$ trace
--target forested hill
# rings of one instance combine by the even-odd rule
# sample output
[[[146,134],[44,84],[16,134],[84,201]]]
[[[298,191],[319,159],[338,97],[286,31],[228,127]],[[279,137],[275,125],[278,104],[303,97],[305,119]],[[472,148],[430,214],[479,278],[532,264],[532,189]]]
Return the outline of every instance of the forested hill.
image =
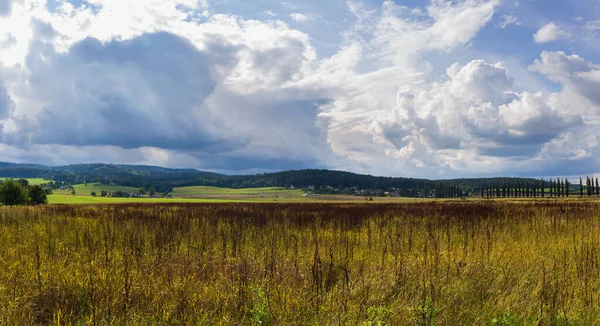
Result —
[[[73,184],[78,184],[86,182],[148,188],[153,187],[159,191],[170,191],[173,187],[190,186],[213,186],[235,188],[270,187],[288,187],[293,186],[299,188],[313,186],[317,189],[322,188],[339,188],[376,189],[389,190],[394,188],[403,189],[431,189],[444,183],[457,185],[463,188],[475,189],[481,185],[510,179],[505,178],[491,179],[480,179],[434,180],[394,177],[379,177],[339,171],[323,170],[306,170],[288,171],[251,175],[238,175],[234,176],[200,171],[192,169],[172,169],[153,166],[131,165],[95,164],[84,164],[60,166],[46,166],[34,164],[20,164],[0,162],[0,177],[25,178],[41,178]],[[517,179],[521,181],[528,181],[533,179]]]

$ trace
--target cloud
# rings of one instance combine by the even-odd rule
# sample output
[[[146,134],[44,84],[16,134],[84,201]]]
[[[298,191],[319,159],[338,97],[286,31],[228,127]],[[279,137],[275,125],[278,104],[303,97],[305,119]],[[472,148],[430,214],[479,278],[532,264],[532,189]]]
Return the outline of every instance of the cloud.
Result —
[[[290,16],[293,20],[300,23],[304,23],[310,21],[315,19],[311,16],[306,15],[301,13],[294,13],[290,14]]]
[[[419,54],[430,51],[451,49],[465,40],[457,37],[454,43],[425,44],[413,39],[404,40],[403,29],[413,32],[415,27],[403,20],[384,18],[396,22],[387,26],[397,27],[394,38],[402,41],[397,49],[412,49],[414,55],[397,57],[390,67],[379,67],[370,73],[357,76],[356,88],[345,92],[351,96],[337,98],[320,115],[328,124],[328,140],[334,150],[379,171],[407,170],[411,174],[426,175],[497,173],[507,166],[513,171],[530,171],[525,162],[537,162],[546,152],[550,144],[570,133],[595,129],[587,125],[585,116],[591,112],[582,109],[585,102],[574,100],[567,89],[580,93],[591,87],[562,76],[569,76],[569,70],[591,82],[597,77],[589,63],[585,60],[572,60],[574,65],[581,61],[579,69],[553,69],[549,58],[560,54],[543,53],[541,57],[549,71],[544,74],[564,86],[565,90],[556,94],[523,92],[514,89],[513,81],[503,63],[490,63],[483,60],[473,60],[464,65],[456,64],[449,67],[444,78],[424,80],[430,66]],[[379,53],[396,48],[396,43],[389,41],[372,51]],[[588,146],[578,152],[577,157],[585,157],[594,150]],[[538,163],[540,171],[549,171],[557,167]],[[430,33],[432,25],[420,24],[418,28]],[[373,35],[392,34],[392,30],[382,32],[375,27]],[[346,79],[346,85],[352,85],[352,79]],[[361,65],[360,58],[354,67]],[[363,51],[363,55],[372,55]]]
[[[5,144],[0,144],[0,153],[5,161],[26,163],[31,162],[36,162],[49,165],[66,165],[76,163],[87,163],[110,162],[121,164],[138,164],[155,165],[175,167],[183,167],[198,166],[201,162],[195,157],[182,153],[163,149],[143,147],[144,148],[125,149],[118,146],[76,146],[54,145],[39,145],[35,144],[25,147],[18,147]]]
[[[210,169],[263,169],[267,165],[272,169],[318,166],[331,154],[315,122],[319,105],[329,101],[323,88],[313,90],[297,85],[308,73],[316,56],[305,34],[291,30],[279,21],[267,23],[238,20],[234,16],[217,15],[200,27],[192,40],[167,32],[146,33],[132,38],[103,41],[91,37],[75,42],[64,52],[55,46],[62,37],[50,24],[34,19],[32,23],[34,35],[28,48],[29,53],[24,62],[29,72],[13,80],[17,105],[10,115],[10,129],[4,131],[3,142],[13,147],[62,146],[91,149],[119,147],[134,155],[136,149],[149,148],[165,151],[171,155],[188,155],[196,160],[195,166]]]
[[[543,52],[540,59],[538,59],[530,66],[530,70],[543,74],[549,79],[563,85],[564,89],[563,94],[570,97],[574,97],[579,101],[574,101],[581,107],[572,109],[589,113],[600,109],[600,95],[597,90],[600,88],[600,65],[596,65],[575,54],[568,55],[563,52]],[[575,99],[571,99],[571,104]]]
[[[37,113],[37,120],[24,122],[22,132],[26,132],[33,143],[85,146],[104,145],[117,145],[124,148],[151,147],[170,149],[192,149],[216,146],[226,147],[231,146],[218,136],[207,137],[208,125],[200,107],[215,87],[215,81],[211,79],[208,59],[186,41],[168,33],[146,34],[131,40],[102,43],[95,39],[87,39],[74,44],[66,54],[55,53],[40,43],[32,46],[40,50],[29,55],[27,65],[32,72],[27,93],[46,103]],[[20,108],[18,121],[28,113],[25,108]],[[55,77],[61,75],[61,84],[55,84]]]
[[[569,39],[572,35],[568,32],[563,30],[553,23],[548,23],[539,29],[533,36],[535,43],[546,43],[555,41],[561,39]]]
[[[8,93],[7,89],[1,84],[0,85],[0,120],[4,120],[10,116],[15,106],[14,102],[13,102],[11,97]]]
[[[506,28],[511,25],[515,25],[518,26],[523,24],[514,16],[512,15],[504,15],[501,17],[502,21],[498,23],[498,27],[502,28],[502,29]]]
[[[579,116],[556,110],[549,105],[542,94],[521,93],[517,94],[511,92],[512,82],[502,64],[489,64],[478,59],[463,66],[456,64],[448,69],[448,81],[441,83],[437,83],[399,94],[393,114],[375,123],[378,127],[373,130],[381,133],[381,137],[394,145],[393,153],[397,158],[416,159],[410,148],[429,148],[420,159],[424,165],[428,162],[439,163],[436,151],[444,150],[461,151],[472,151],[488,156],[513,156],[515,152],[524,154],[533,155],[548,141],[558,136],[564,131],[584,123]],[[390,133],[396,138],[389,138]]]
[[[0,39],[13,47],[0,49],[0,120],[2,124],[0,152],[6,160],[44,162],[55,164],[102,161],[191,167],[232,173],[319,167],[383,175],[405,175],[436,178],[469,175],[550,173],[560,170],[560,161],[582,170],[597,166],[600,98],[596,95],[600,80],[600,71],[591,58],[557,52],[545,52],[526,70],[515,70],[509,59],[506,64],[477,52],[477,37],[498,13],[502,5],[500,0],[431,1],[423,7],[413,8],[386,1],[376,7],[357,1],[348,2],[348,8],[338,8],[345,19],[330,38],[298,31],[268,12],[268,5],[258,11],[266,21],[243,18],[243,13],[221,14],[226,3],[199,4],[191,0],[158,1],[93,0],[74,7],[64,2],[50,14],[44,6],[14,6],[12,15],[0,21],[0,29],[9,30]],[[535,85],[527,92],[520,89],[524,76],[541,79],[540,85],[556,84],[554,92]],[[568,33],[555,26],[535,34],[546,41],[566,37]],[[498,25],[503,28],[520,22],[512,15],[501,16]],[[300,22],[324,14],[315,12],[315,16],[290,16]]]
[[[17,44],[17,40],[15,36],[13,34],[9,33],[7,35],[6,33],[4,40],[1,40],[0,43],[0,47],[5,48],[9,48]]]
[[[585,24],[584,28],[590,31],[596,31],[600,30],[600,20],[597,20],[593,21],[589,21]]]

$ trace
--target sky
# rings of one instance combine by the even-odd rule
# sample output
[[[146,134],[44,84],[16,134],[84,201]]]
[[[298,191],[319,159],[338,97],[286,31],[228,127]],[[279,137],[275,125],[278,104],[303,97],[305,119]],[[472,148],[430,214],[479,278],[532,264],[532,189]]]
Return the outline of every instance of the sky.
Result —
[[[376,175],[439,178],[495,176],[570,176],[600,173],[600,0],[253,0],[0,0],[0,160],[55,165],[93,162],[154,165],[239,174],[310,168],[343,170]]]

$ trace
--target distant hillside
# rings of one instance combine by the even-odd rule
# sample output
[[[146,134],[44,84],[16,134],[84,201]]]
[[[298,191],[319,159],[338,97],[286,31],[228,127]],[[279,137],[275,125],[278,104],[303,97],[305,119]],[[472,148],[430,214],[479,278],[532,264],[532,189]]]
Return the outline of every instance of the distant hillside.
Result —
[[[233,176],[201,171],[192,169],[173,169],[154,166],[134,165],[92,164],[81,164],[61,166],[46,166],[34,164],[20,164],[0,162],[0,177],[25,178],[43,178],[73,184],[79,184],[83,182],[109,184],[124,186],[141,187],[148,189],[152,187],[161,192],[168,191],[175,187],[188,186],[212,186],[234,188],[274,187],[287,187],[294,186],[298,188],[313,186],[317,189],[326,187],[337,189],[354,188],[361,189],[379,189],[388,191],[394,188],[401,189],[433,189],[442,185],[455,185],[469,191],[478,189],[482,183],[487,185],[508,180],[528,181],[533,179],[516,179],[512,178],[435,180],[395,177],[379,177],[340,171],[322,170],[313,169],[249,175],[241,175]]]

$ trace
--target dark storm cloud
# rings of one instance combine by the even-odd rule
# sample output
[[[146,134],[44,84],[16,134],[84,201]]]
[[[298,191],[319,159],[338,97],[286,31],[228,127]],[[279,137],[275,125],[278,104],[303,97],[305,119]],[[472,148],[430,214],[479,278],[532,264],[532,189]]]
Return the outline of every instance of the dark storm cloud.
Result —
[[[166,32],[147,34],[128,40],[113,40],[105,43],[91,37],[75,43],[63,54],[53,47],[57,34],[51,25],[33,20],[34,36],[25,64],[31,72],[27,77],[27,86],[18,89],[19,98],[36,98],[34,103],[22,103],[13,119],[18,131],[5,134],[3,141],[16,148],[45,146],[55,148],[82,148],[83,153],[93,148],[110,147],[125,149],[122,154],[132,156],[137,149],[152,148],[166,150],[169,156],[195,159],[203,164],[201,168],[235,171],[258,169],[290,169],[322,166],[321,160],[331,152],[316,121],[320,107],[330,101],[319,91],[291,88],[279,89],[279,84],[299,74],[302,64],[297,58],[304,49],[301,42],[284,44],[293,47],[292,56],[281,50],[260,49],[255,52],[214,35],[208,37],[200,50],[185,39]],[[250,54],[252,66],[243,66],[250,72],[276,81],[276,85],[250,90],[227,78],[232,74],[237,77],[242,52]]]
[[[522,146],[513,146],[491,147],[487,148],[483,147],[478,149],[478,153],[482,155],[496,157],[519,157],[525,159],[535,155],[539,152],[541,146],[532,145],[528,146]]]
[[[205,55],[186,40],[168,33],[154,33],[123,41],[116,40],[104,43],[90,37],[75,44],[64,54],[57,53],[43,41],[35,41],[26,62],[32,73],[30,79],[31,91],[48,103],[37,117],[38,126],[29,130],[33,143],[85,146],[96,145],[113,145],[125,148],[150,147],[178,150],[226,151],[243,144],[217,127],[218,121],[204,113],[203,106],[206,99],[214,90],[216,83],[211,77],[210,64]],[[42,38],[52,38],[51,27],[39,25],[36,29]]]
[[[247,156],[243,155],[238,157],[225,155],[216,156],[206,157],[200,156],[199,160],[205,162],[200,165],[201,169],[213,170],[213,169],[233,171],[240,171],[256,169],[263,169],[267,168],[274,171],[283,170],[314,169],[312,168],[329,168],[326,165],[316,162],[312,159],[302,159],[273,157]]]
[[[476,149],[481,155],[497,157],[534,157],[545,144],[554,139],[569,129],[581,126],[584,124],[582,117],[577,115],[562,117],[552,112],[532,119],[528,119],[521,124],[518,129],[513,131],[502,128],[483,128],[465,120],[465,124],[471,134],[481,139],[494,142],[497,146],[493,147],[477,146]]]

